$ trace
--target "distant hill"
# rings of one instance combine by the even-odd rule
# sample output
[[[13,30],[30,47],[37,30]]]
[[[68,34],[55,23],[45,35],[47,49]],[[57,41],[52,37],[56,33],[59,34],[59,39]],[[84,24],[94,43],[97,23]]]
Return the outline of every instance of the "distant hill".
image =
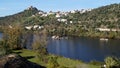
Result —
[[[40,11],[36,8],[31,6],[30,7],[21,12],[20,12],[16,14],[4,17],[1,17],[0,20],[0,25],[3,25],[13,23],[19,23],[26,19],[26,18],[31,16],[39,12]]]
[[[72,21],[70,20],[74,21],[81,23],[81,25],[84,25],[89,28],[105,27],[108,28],[120,28],[120,3],[118,4],[113,4],[105,6],[104,6],[97,8],[93,9],[90,11],[85,12],[83,13],[77,12],[73,14],[71,13],[72,14],[68,14],[68,16],[62,18],[67,18],[69,22],[70,21]],[[47,16],[49,17],[41,17],[38,15],[33,18],[33,17],[30,16],[34,15],[40,11],[36,8],[31,6],[32,7],[30,7],[27,9],[19,13],[12,15],[4,17],[0,17],[0,25],[2,25],[14,23],[25,23],[27,22],[33,24],[35,23],[33,22],[37,22],[38,24],[42,22],[42,23],[51,22],[49,21],[53,22],[57,19],[56,18],[52,16],[51,17]]]
[[[94,9],[90,11],[86,12],[82,14],[78,13],[72,15],[74,20],[75,19],[76,19],[82,23],[80,24],[87,25],[87,27],[109,27],[107,28],[119,27],[120,29],[120,3],[118,4],[113,4],[105,6],[104,6],[97,8]]]

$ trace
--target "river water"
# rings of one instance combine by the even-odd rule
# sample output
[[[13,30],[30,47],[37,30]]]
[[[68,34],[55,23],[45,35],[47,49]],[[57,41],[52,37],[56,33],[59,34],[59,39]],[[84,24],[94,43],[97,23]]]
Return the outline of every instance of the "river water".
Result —
[[[80,60],[87,62],[88,62],[92,60],[100,61],[104,61],[104,58],[108,56],[113,56],[120,57],[120,40],[114,40],[110,39],[107,41],[103,41],[102,39],[102,42],[99,38],[95,38],[81,37],[72,37],[68,39],[59,39],[61,40],[50,39],[48,43],[48,48],[47,46],[49,53],[51,53],[57,55],[63,56],[69,58]]]
[[[70,37],[67,39],[63,39],[65,38],[58,40],[59,39],[55,39],[49,38],[48,40],[47,49],[49,53],[57,55],[62,56],[69,58],[80,60],[87,62],[91,61],[92,60],[100,61],[104,61],[104,58],[108,56],[115,56],[120,58],[120,40],[114,40],[110,39],[107,41],[102,41],[98,38],[94,38],[82,37]],[[34,35],[30,35],[29,37],[28,35],[28,41],[25,43],[27,43],[26,46],[27,44],[26,48],[29,48],[27,49],[31,48],[32,39],[34,39]],[[0,40],[2,36],[2,33],[0,33]]]

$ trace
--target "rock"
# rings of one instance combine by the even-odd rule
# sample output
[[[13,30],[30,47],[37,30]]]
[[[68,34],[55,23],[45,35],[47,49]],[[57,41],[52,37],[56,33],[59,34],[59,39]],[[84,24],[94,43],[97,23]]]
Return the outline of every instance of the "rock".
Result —
[[[1,58],[0,59],[0,68],[46,68],[35,63],[33,63],[22,57],[18,55],[14,54],[10,54],[10,55],[5,56]]]

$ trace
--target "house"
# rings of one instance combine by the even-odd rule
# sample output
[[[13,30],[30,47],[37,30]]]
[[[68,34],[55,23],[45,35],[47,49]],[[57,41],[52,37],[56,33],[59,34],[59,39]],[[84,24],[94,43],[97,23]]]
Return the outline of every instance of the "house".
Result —
[[[57,19],[57,21],[61,22],[61,19]]]
[[[35,17],[35,15],[32,15],[32,17]]]
[[[32,28],[32,26],[25,26],[25,27],[27,30],[31,30]]]
[[[62,22],[67,22],[67,19],[57,19],[57,21]]]
[[[87,11],[85,9],[81,9],[80,12],[81,13],[85,13]]]
[[[117,31],[120,31],[120,29],[112,29],[110,30],[115,32]]]
[[[38,14],[42,14],[44,13],[40,11],[39,13],[38,11]]]
[[[44,14],[43,13],[41,17],[47,17],[49,15],[45,13]]]
[[[74,21],[70,21],[71,25],[73,22]]]
[[[39,26],[38,29],[40,29],[44,28],[44,26]]]
[[[61,19],[61,22],[67,22],[67,19]]]
[[[58,18],[62,16],[60,14],[55,14],[57,15],[54,17]]]
[[[33,29],[37,29],[39,26],[40,25],[35,25],[34,24]]]
[[[103,31],[114,31],[112,32],[120,31],[119,29],[115,29],[103,28],[96,28],[96,30]]]
[[[51,11],[48,13],[46,14],[51,15],[56,14],[53,12]]]
[[[77,13],[75,12],[77,11],[74,10],[70,11],[70,13]]]
[[[103,31],[110,31],[110,29],[108,28],[96,28],[96,30]]]

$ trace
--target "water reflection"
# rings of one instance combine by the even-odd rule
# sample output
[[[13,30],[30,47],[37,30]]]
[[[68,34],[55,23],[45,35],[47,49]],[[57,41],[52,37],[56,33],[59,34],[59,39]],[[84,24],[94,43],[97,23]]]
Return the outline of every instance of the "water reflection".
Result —
[[[107,41],[100,41],[99,39],[95,38],[79,37],[81,38],[76,37],[72,37],[68,39],[65,39],[57,40],[53,39],[55,40],[49,39],[48,48],[48,50],[50,53],[59,55],[71,58],[76,59],[82,60],[87,62],[88,61],[95,60],[100,61],[104,61],[104,58],[108,56],[116,56],[120,57],[120,52],[119,54],[120,50],[120,45],[118,44],[120,44],[119,40],[111,40],[110,38],[110,40],[106,42]]]
[[[47,48],[49,53],[50,53],[66,57],[74,59],[82,60],[87,62],[92,60],[103,61],[104,61],[104,58],[108,56],[115,56],[120,57],[120,40],[114,40],[110,39],[106,42],[107,41],[100,41],[99,38],[95,38],[81,37],[71,37],[68,39],[59,39],[61,40],[53,39],[49,38],[48,41]],[[26,48],[31,49],[32,43],[37,36],[32,34],[27,35],[25,36],[26,38],[26,44],[25,42]],[[0,33],[0,37],[1,39],[3,35],[1,34],[3,33]]]

